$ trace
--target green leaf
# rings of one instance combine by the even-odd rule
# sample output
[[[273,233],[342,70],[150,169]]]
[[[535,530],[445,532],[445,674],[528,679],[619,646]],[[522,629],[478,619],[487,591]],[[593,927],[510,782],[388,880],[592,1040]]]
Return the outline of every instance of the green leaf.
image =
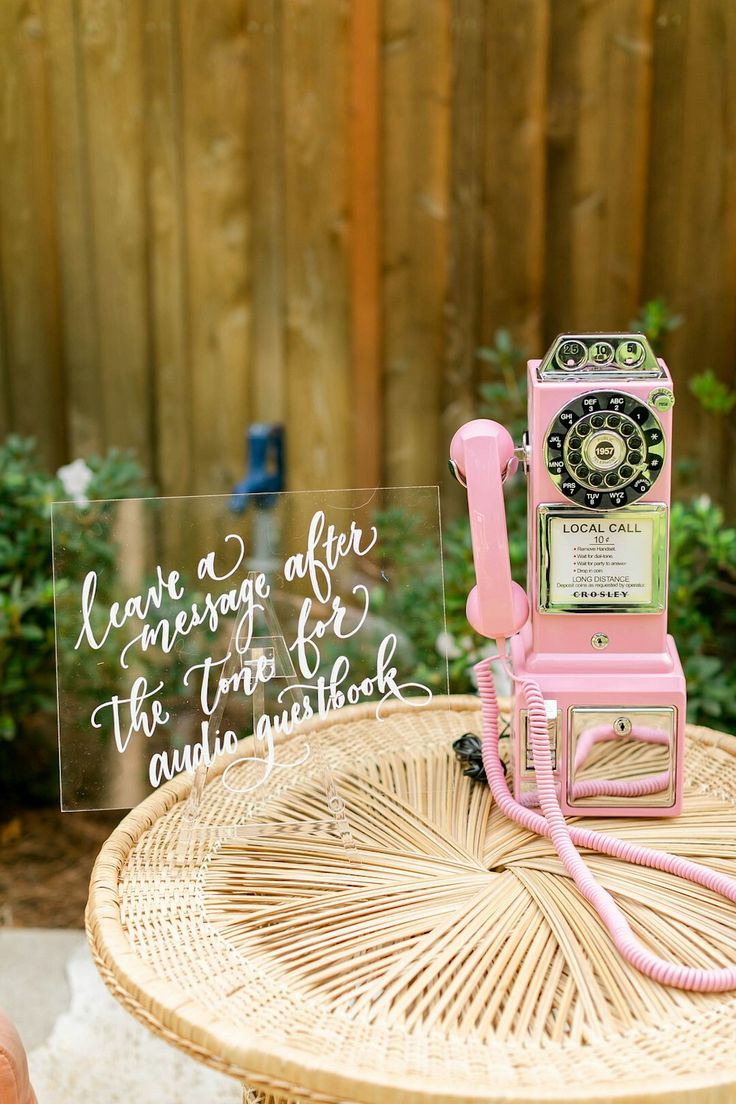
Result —
[[[736,391],[715,376],[713,370],[710,369],[693,377],[689,383],[689,389],[706,412],[717,415],[728,415],[736,405]]]

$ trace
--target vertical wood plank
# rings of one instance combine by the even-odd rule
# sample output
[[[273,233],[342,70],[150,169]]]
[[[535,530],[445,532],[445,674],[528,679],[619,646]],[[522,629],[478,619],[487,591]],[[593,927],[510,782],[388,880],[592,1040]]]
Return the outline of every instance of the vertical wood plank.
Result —
[[[5,356],[8,368],[5,384],[9,421],[17,432],[36,436],[43,461],[55,468],[66,456],[66,426],[62,400],[63,388],[59,294],[56,249],[56,235],[46,59],[46,29],[40,0],[10,0],[0,6],[0,52],[1,92],[0,162],[4,168],[0,185],[0,271],[2,275],[2,309]]]
[[[247,48],[246,15],[243,0],[223,0],[215,5],[189,3],[180,8],[185,134],[189,316],[192,375],[192,425],[195,465],[192,484],[198,493],[227,492],[243,471],[244,433],[248,420],[248,383],[250,326],[248,172],[247,133]]]
[[[6,346],[6,330],[4,318],[2,312],[2,303],[0,299],[0,442],[12,431],[11,389],[10,368],[8,361],[8,356]]]
[[[85,456],[103,451],[105,430],[102,414],[102,382],[99,359],[97,292],[91,207],[86,111],[80,55],[81,47],[75,0],[45,0],[45,19],[48,30],[48,57],[52,122],[51,144],[53,153],[55,198],[57,214],[59,267],[61,294],[65,394],[63,400],[67,412],[70,456]]]
[[[450,14],[448,4],[427,4],[419,0],[387,0],[384,9],[383,44],[384,57],[383,110],[384,280],[383,284],[386,445],[386,477],[389,484],[435,483],[445,463],[440,427],[445,326],[444,309],[447,293],[447,259],[449,179]]]
[[[550,66],[552,114],[549,188],[552,194],[549,208],[547,274],[548,303],[546,337],[564,329],[624,329],[640,305],[647,164],[650,119],[653,0],[607,0],[598,4],[564,1],[553,7],[553,41]]]
[[[736,193],[736,89],[736,66],[732,63],[736,55],[736,12],[731,4],[725,11],[725,55],[728,60],[724,75],[724,94],[721,102],[727,106],[724,119],[723,186],[724,203],[724,220],[722,250],[724,282],[722,299],[726,312],[726,321],[719,356],[718,372],[728,383],[732,389],[736,389],[736,203],[732,200]],[[721,461],[722,480],[720,500],[732,522],[736,515],[736,433],[732,415],[721,423],[722,442]]]
[[[541,353],[541,296],[543,280],[544,245],[545,101],[549,15],[547,0],[523,0],[514,4],[492,5],[486,46],[485,173],[483,229],[483,342],[488,344],[499,327],[509,328],[516,340],[530,351]]]
[[[12,392],[12,365],[10,361],[10,351],[8,345],[8,339],[7,326],[5,318],[5,294],[0,292],[0,438],[4,439],[13,429]],[[2,222],[0,222],[0,290],[3,286],[2,275]],[[2,209],[0,200],[0,216]]]
[[[150,318],[156,478],[161,495],[179,495],[191,493],[193,487],[192,406],[188,337],[186,219],[184,192],[184,146],[179,25],[179,6],[176,0],[148,0],[145,25],[146,189],[148,208],[148,264],[150,276]]]
[[[250,403],[253,421],[283,423],[286,416],[284,304],[284,159],[282,87],[282,0],[250,0],[248,11],[249,67],[248,111],[251,239],[251,300],[252,318]]]
[[[99,338],[99,368],[102,384],[102,410],[106,445],[133,447],[149,472],[153,464],[147,308],[148,288],[146,257],[146,209],[144,187],[143,0],[79,0],[79,22],[88,141],[88,164]]]
[[[572,314],[578,325],[593,329],[624,329],[639,305],[643,245],[647,155],[650,120],[652,0],[609,0],[584,12],[579,39],[579,106],[575,162],[576,180],[571,212],[573,283]]]
[[[358,415],[355,421],[354,450],[354,479],[358,487],[377,487],[381,477],[381,412],[380,393],[381,371],[379,149],[380,54],[380,0],[353,0],[351,11],[350,71],[351,75],[350,104],[351,115],[350,150],[352,354],[354,385],[353,401]]]
[[[657,0],[654,23],[653,53],[652,120],[647,183],[645,251],[643,271],[644,294],[654,295],[673,291],[674,283],[671,267],[673,252],[683,230],[679,222],[679,207],[685,91],[681,78],[674,86],[670,76],[674,72],[683,74],[686,64],[687,33],[689,0]]]
[[[46,63],[49,67],[52,153],[57,226],[58,275],[60,279],[64,374],[64,402],[68,432],[68,448],[71,456],[85,456],[103,451],[105,430],[100,412],[103,400],[98,361],[97,300],[92,223],[89,207],[88,151],[86,141],[86,124],[75,0],[44,0],[44,15],[49,41]]]
[[[710,489],[731,511],[734,507],[729,495],[736,480],[733,443],[727,423],[704,413],[688,395],[687,388],[692,376],[709,368],[734,386],[734,350],[736,346],[736,221],[733,198],[736,193],[736,88],[733,60],[736,37],[736,7],[713,0],[658,0],[654,106],[648,208],[649,247],[645,275],[647,294],[664,294],[671,308],[682,312],[685,324],[667,338],[665,354],[678,386],[676,436],[678,455],[694,455],[700,463],[699,486]],[[677,66],[678,82],[671,82],[673,66]]]
[[[477,351],[481,343],[482,259],[481,250],[483,211],[484,90],[485,0],[452,0],[452,45],[450,189],[448,239],[448,284],[446,314],[446,334],[441,447],[447,452],[454,430],[476,414],[476,381]],[[466,510],[466,495],[454,480],[444,476],[445,502],[451,514]]]
[[[546,211],[544,229],[545,244],[543,344],[547,345],[557,332],[575,329],[571,307],[570,282],[573,278],[573,262],[569,210],[575,190],[575,161],[578,83],[577,59],[579,52],[579,16],[578,0],[557,0],[551,5],[548,62],[546,180]]]
[[[323,5],[301,0],[285,0],[283,7],[283,43],[285,174],[285,263],[287,399],[288,422],[287,454],[290,489],[350,486],[353,480],[350,443],[360,412],[355,409],[351,389],[348,230],[348,168],[345,155],[349,121],[349,5],[342,0]]]

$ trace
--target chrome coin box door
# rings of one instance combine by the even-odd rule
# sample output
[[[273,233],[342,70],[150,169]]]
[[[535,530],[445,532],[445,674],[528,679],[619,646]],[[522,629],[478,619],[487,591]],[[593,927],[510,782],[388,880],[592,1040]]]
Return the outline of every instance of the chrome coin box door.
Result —
[[[567,791],[578,808],[606,807],[614,795],[623,808],[635,809],[643,803],[665,809],[672,806],[675,796],[677,716],[674,707],[628,707],[619,705],[611,707],[571,707],[568,722]]]

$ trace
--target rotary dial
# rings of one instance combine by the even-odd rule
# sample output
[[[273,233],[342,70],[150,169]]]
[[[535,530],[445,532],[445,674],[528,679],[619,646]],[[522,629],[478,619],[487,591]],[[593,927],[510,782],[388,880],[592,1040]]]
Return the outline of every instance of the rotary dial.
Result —
[[[600,391],[582,395],[573,400],[559,413],[550,427],[545,442],[545,462],[551,478],[563,495],[587,509],[618,509],[635,501],[647,493],[663,468],[665,453],[664,433],[660,422],[652,410],[634,396],[612,391]]]

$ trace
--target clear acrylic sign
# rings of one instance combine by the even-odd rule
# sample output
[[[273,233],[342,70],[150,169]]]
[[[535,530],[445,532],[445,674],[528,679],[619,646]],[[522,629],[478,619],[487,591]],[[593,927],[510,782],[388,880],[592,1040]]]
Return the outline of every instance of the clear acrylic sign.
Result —
[[[445,628],[437,487],[176,498],[56,504],[52,505],[62,808],[67,810],[129,808],[170,778],[225,766],[221,783],[247,801],[276,776],[286,788],[317,776],[324,780],[327,806],[335,812],[328,753],[314,725],[348,706],[369,703],[379,721],[388,702],[402,701],[419,710],[447,691],[447,663],[430,644]],[[423,609],[410,609],[418,591],[423,595]],[[82,555],[78,538],[79,526],[87,534]]]

